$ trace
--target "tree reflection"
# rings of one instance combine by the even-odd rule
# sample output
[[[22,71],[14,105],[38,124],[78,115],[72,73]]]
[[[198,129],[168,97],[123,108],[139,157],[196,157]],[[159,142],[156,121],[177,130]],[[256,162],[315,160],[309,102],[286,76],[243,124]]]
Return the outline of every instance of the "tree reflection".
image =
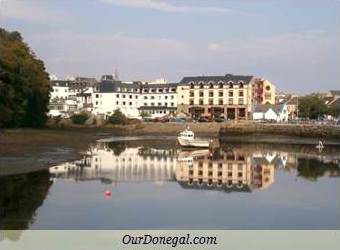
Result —
[[[48,193],[49,189],[52,184],[50,180],[50,175],[48,170],[44,170],[25,174],[6,176],[0,177],[0,230],[21,230],[28,229],[30,225],[34,220],[36,209],[41,206]]]
[[[126,150],[127,146],[125,143],[121,142],[111,142],[107,143],[107,146],[111,149],[113,150],[114,155],[118,156],[123,152]]]
[[[322,177],[326,175],[329,176],[338,176],[340,175],[340,171],[339,167],[335,164],[331,162],[322,162],[317,159],[309,158],[299,158],[298,160],[298,164],[297,168],[298,172],[298,176],[303,177],[310,180],[315,181],[320,177]]]

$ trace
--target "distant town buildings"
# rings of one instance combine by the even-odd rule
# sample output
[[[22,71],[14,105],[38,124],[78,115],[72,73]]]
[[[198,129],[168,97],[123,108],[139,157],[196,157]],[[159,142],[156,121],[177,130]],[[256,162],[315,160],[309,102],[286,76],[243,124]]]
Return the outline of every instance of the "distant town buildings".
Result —
[[[87,112],[95,116],[109,117],[117,109],[121,110],[128,118],[139,118],[144,117],[155,118],[167,116],[183,116],[197,120],[201,118],[207,118],[212,121],[218,119],[222,121],[235,120],[271,120],[279,122],[298,119],[299,96],[282,92],[276,92],[276,87],[271,81],[253,76],[227,74],[219,76],[187,76],[177,83],[169,83],[163,78],[152,81],[122,81],[118,79],[118,75],[103,75],[99,82],[95,78],[81,77],[67,77],[67,80],[60,80],[54,75],[50,75],[51,92],[50,96],[49,115],[54,116],[63,116],[68,117],[74,113]],[[327,93],[319,94],[327,106],[336,110],[340,110],[340,90],[332,90]]]

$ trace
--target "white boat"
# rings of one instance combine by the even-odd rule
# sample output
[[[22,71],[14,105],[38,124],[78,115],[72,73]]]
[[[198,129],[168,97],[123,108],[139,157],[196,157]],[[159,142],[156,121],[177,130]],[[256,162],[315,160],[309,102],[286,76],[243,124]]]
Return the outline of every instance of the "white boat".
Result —
[[[199,147],[208,148],[210,145],[212,141],[213,140],[205,139],[196,139],[193,131],[192,131],[187,127],[184,131],[180,132],[177,138],[178,143],[182,146],[185,147]]]

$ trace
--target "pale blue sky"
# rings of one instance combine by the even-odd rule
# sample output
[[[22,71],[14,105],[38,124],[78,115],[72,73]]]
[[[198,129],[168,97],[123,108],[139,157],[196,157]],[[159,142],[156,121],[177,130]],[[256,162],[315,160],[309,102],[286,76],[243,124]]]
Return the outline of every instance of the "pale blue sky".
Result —
[[[20,31],[26,40],[39,57],[44,60],[48,71],[61,77],[68,75],[78,75],[98,77],[102,74],[112,73],[117,67],[122,80],[148,80],[163,77],[171,81],[179,81],[183,76],[196,75],[219,75],[229,73],[254,75],[266,78],[274,82],[280,90],[300,92],[300,93],[340,88],[339,76],[337,72],[339,52],[340,2],[336,0],[214,0],[207,1],[194,0],[79,0],[0,0],[0,23],[3,28]]]

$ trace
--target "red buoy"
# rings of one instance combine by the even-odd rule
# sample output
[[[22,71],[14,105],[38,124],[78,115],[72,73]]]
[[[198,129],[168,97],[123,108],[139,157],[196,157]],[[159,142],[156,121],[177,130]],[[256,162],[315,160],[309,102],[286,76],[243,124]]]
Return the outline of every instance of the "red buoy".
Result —
[[[105,192],[105,196],[111,196],[111,191],[110,190],[106,190]]]

